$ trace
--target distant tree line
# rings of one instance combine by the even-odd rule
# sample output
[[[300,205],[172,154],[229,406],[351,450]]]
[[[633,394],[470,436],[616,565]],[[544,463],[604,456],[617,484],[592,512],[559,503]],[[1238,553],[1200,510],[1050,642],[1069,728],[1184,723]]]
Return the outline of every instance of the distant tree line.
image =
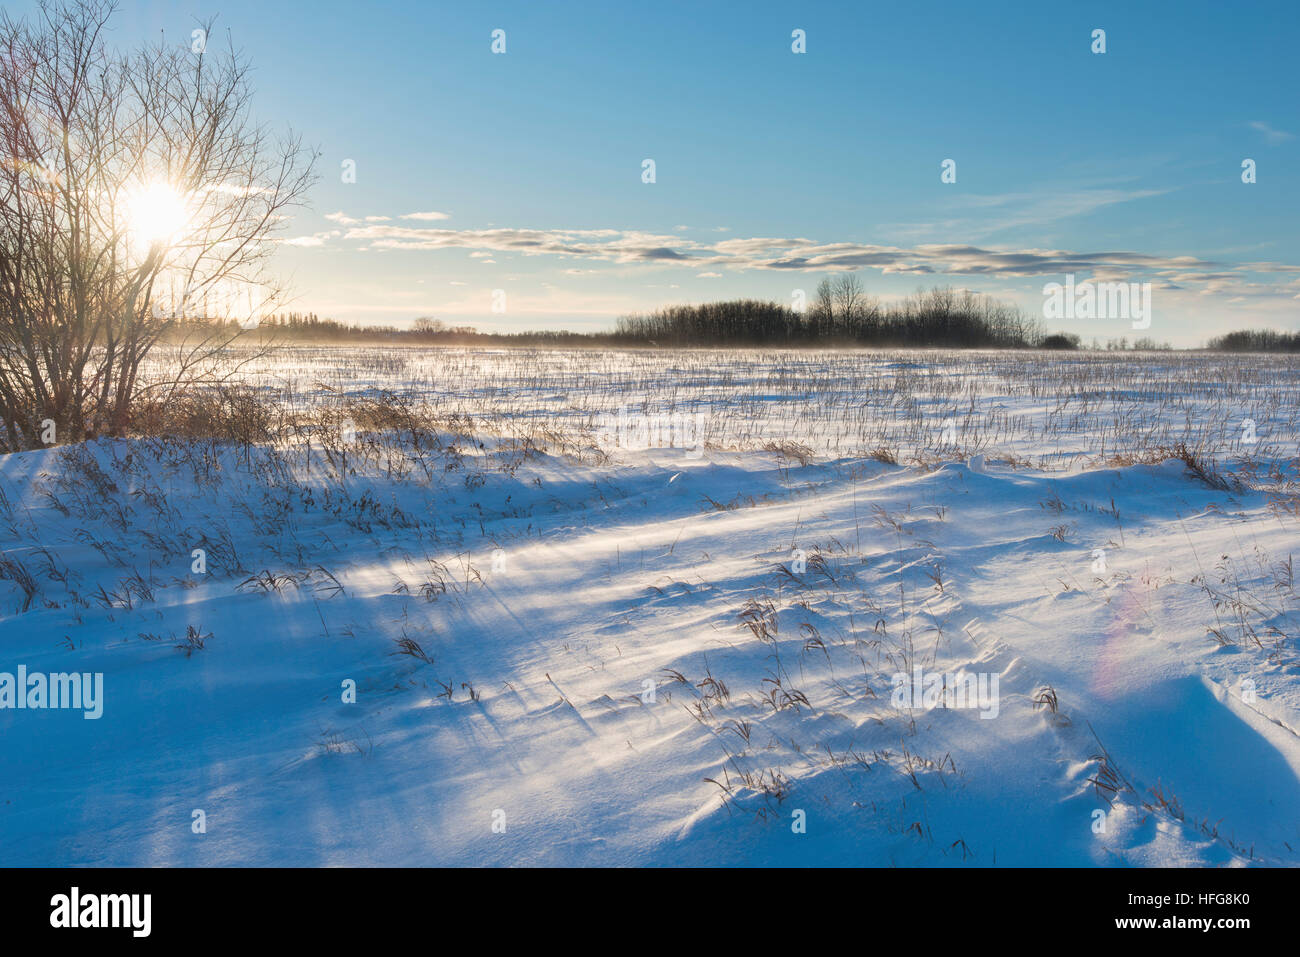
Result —
[[[1210,340],[1207,347],[1211,350],[1218,351],[1245,352],[1300,352],[1300,333],[1289,333],[1272,330],[1242,330],[1229,333]]]
[[[482,333],[471,326],[450,325],[431,317],[418,317],[409,326],[379,325],[357,325],[321,317],[314,313],[289,312],[262,317],[257,323],[246,325],[228,319],[191,316],[173,320],[166,338],[180,342],[199,336],[211,336],[218,332],[242,335],[245,341],[374,344],[503,345],[612,346],[628,343],[612,333],[582,333],[563,331],[526,331],[515,333]]]
[[[666,307],[647,314],[623,316],[616,323],[615,336],[625,341],[663,345],[756,345],[853,344],[925,347],[929,346],[1026,348],[1039,345],[1044,337],[1041,321],[1016,306],[967,290],[940,288],[920,291],[897,304],[884,305],[866,293],[857,275],[845,275],[821,282],[812,301],[802,310],[774,302],[749,299]]]
[[[242,330],[254,340],[370,344],[591,347],[790,346],[866,345],[875,347],[1026,348],[1074,351],[1169,351],[1172,346],[1148,337],[1093,339],[1087,346],[1078,334],[1045,331],[1040,320],[1016,306],[970,291],[943,287],[921,290],[898,303],[884,305],[864,291],[857,277],[848,275],[820,282],[812,301],[803,310],[772,301],[749,299],[670,306],[649,313],[621,316],[612,332],[589,333],[563,331],[481,332],[470,326],[453,326],[425,315],[405,326],[349,324],[310,313],[291,312],[264,317],[254,328]],[[1268,331],[1241,331],[1211,339],[1208,349],[1235,351],[1300,351],[1300,335]],[[216,328],[240,329],[232,321],[189,317],[175,322],[171,334],[182,337]]]
[[[416,341],[436,341],[442,339],[477,335],[476,329],[466,326],[448,326],[441,321],[430,317],[419,317],[408,327],[403,328],[389,325],[357,326],[318,316],[314,313],[301,313],[292,312],[263,317],[256,328],[282,338],[303,339],[313,341],[343,341],[365,339],[371,340],[404,339]]]

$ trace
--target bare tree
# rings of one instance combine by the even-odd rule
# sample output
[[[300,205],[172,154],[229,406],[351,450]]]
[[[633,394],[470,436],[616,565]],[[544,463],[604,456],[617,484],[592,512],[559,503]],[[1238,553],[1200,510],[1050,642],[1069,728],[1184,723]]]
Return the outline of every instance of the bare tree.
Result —
[[[147,354],[203,303],[204,319],[249,320],[268,308],[282,292],[264,271],[288,209],[301,204],[312,181],[316,157],[291,132],[279,138],[251,120],[247,61],[230,45],[217,54],[206,49],[211,22],[181,43],[161,41],[124,55],[109,50],[103,34],[115,7],[106,0],[43,0],[30,20],[0,15],[0,312],[0,412],[10,449],[37,446],[53,424],[58,441],[125,431],[134,404],[148,390],[173,390],[191,379],[230,342],[232,323],[208,323],[208,331],[179,345],[166,378],[144,383],[140,368]]]
[[[855,322],[860,319],[866,300],[866,295],[860,279],[856,274],[842,274],[834,281],[833,292],[841,325],[846,332]]]
[[[833,322],[835,311],[835,295],[833,286],[830,279],[822,279],[816,290],[815,297],[814,312],[820,320],[828,324]]]

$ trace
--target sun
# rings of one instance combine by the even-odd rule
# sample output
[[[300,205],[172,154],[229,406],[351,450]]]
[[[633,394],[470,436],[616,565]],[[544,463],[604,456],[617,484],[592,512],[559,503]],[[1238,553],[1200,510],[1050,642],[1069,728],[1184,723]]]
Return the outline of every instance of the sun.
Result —
[[[133,248],[142,253],[150,252],[157,246],[171,246],[177,242],[191,221],[191,210],[187,198],[164,180],[140,185],[126,194],[124,207],[127,229]]]

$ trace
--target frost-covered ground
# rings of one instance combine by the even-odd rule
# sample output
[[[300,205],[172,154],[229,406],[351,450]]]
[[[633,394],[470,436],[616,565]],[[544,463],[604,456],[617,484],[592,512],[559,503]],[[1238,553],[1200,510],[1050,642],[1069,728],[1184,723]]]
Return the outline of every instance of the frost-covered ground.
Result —
[[[0,864],[493,864],[1176,865],[1300,864],[1300,620],[1291,561],[1298,523],[1283,425],[1293,413],[1294,370],[1263,359],[1227,380],[1221,359],[1208,358],[1200,388],[1188,357],[1169,359],[1182,392],[1161,397],[1155,371],[1146,397],[1093,396],[1091,410],[1125,406],[1162,439],[1117,450],[1072,428],[1008,427],[1005,442],[908,451],[880,440],[862,411],[902,401],[862,389],[821,396],[815,354],[801,355],[772,400],[789,420],[790,391],[811,378],[808,402],[842,424],[847,443],[887,452],[833,451],[826,428],[785,431],[755,420],[755,386],[716,390],[698,445],[636,448],[666,422],[693,439],[692,354],[626,357],[627,369],[654,362],[678,405],[640,393],[655,419],[620,430],[601,418],[641,387],[631,381],[567,395],[548,382],[510,385],[510,370],[576,358],[509,356],[494,382],[481,355],[454,359],[480,368],[482,418],[456,418],[452,394],[426,390],[440,413],[381,430],[368,407],[340,402],[341,418],[262,444],[127,440],[27,452],[0,459],[0,673],[103,673],[102,717],[73,710],[0,708]],[[1022,386],[988,377],[988,364],[1030,361],[984,356],[963,388],[975,425],[1062,404],[1071,384],[1140,374],[1042,359]],[[1214,449],[1220,478],[1158,453],[1167,439]],[[774,382],[782,359],[769,357],[699,372]],[[1191,411],[1222,426],[1217,446],[1188,424]],[[1256,420],[1259,442],[1231,442],[1243,414]],[[1028,388],[1055,375],[1062,384],[1056,399]],[[852,356],[822,355],[827,369],[851,369]],[[357,382],[366,395],[407,381]],[[922,412],[920,434],[944,427]],[[1048,432],[1072,449],[1055,455]]]
[[[1300,454],[1300,356],[1175,353],[1064,353],[976,351],[587,350],[352,348],[294,346],[263,356],[253,349],[234,352],[242,380],[285,408],[336,404],[342,397],[396,392],[448,416],[471,416],[480,428],[506,434],[583,433],[619,411],[700,416],[702,442],[721,449],[761,448],[770,441],[798,441],[824,457],[864,456],[884,447],[904,461],[985,452],[1043,468],[1059,469],[1183,443],[1219,455],[1293,458]],[[160,349],[150,370],[166,379],[177,363]]]

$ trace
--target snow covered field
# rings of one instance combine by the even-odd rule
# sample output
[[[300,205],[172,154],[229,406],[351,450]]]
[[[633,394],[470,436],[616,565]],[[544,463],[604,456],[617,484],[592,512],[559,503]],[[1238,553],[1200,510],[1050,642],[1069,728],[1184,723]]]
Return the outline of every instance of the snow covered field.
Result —
[[[480,427],[504,434],[585,433],[621,410],[703,416],[701,441],[710,447],[753,449],[773,441],[806,444],[821,457],[865,456],[885,447],[904,460],[986,452],[1043,468],[1058,469],[1185,443],[1215,456],[1294,457],[1300,454],[1300,357],[1179,353],[1065,353],[930,350],[873,352],[704,350],[516,350],[294,347],[263,356],[238,354],[240,378],[286,409],[336,404],[344,398],[396,391],[445,416],[471,416]],[[151,357],[153,373],[165,379],[176,362],[161,349]]]
[[[1292,562],[1300,511],[1294,479],[1300,393],[1294,360],[1263,357],[908,353],[511,352],[291,349],[250,367],[245,379],[285,414],[272,442],[118,440],[7,456],[0,472],[0,865],[378,864],[1285,865],[1300,865],[1300,619]],[[16,676],[102,673],[97,707],[39,708]]]

